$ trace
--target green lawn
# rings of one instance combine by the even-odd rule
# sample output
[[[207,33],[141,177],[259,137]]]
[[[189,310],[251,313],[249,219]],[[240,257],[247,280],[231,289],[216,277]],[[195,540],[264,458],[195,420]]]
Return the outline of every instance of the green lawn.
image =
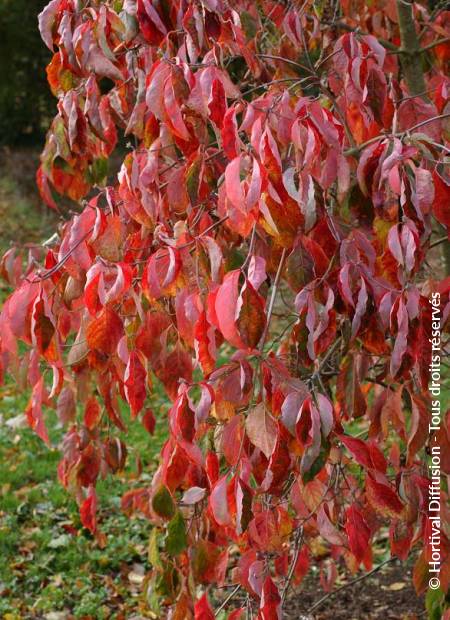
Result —
[[[134,486],[135,456],[140,455],[145,477],[153,470],[166,430],[164,414],[160,414],[154,437],[150,437],[137,420],[130,423],[127,444],[130,448],[127,468],[120,474],[106,479],[98,485],[100,526],[107,538],[107,546],[101,550],[90,533],[81,529],[76,503],[56,479],[56,469],[59,458],[57,446],[64,432],[51,412],[47,416],[52,445],[51,450],[27,427],[17,427],[27,397],[16,393],[12,383],[0,389],[0,617],[9,620],[28,618],[48,618],[54,620],[65,618],[127,618],[138,611],[144,616],[140,603],[142,593],[140,572],[147,569],[147,549],[150,523],[140,518],[130,519],[120,512],[121,493]],[[164,408],[161,397],[155,396],[153,404]],[[53,612],[68,612],[58,616]]]
[[[89,532],[81,528],[77,506],[74,500],[57,480],[56,468],[60,458],[58,445],[65,432],[53,413],[47,410],[46,417],[52,444],[51,450],[29,429],[22,417],[29,396],[19,392],[13,380],[7,380],[6,385],[0,386],[0,618],[6,620],[32,619],[63,620],[70,618],[119,619],[132,617],[136,613],[149,618],[142,602],[142,572],[148,570],[147,553],[150,525],[145,519],[137,518],[130,519],[120,511],[121,495],[134,486],[146,484],[156,466],[159,452],[167,432],[166,416],[168,401],[157,386],[150,403],[157,416],[155,434],[151,437],[138,421],[130,421],[126,406],[123,412],[129,431],[125,440],[129,452],[125,471],[100,482],[97,489],[99,497],[99,524],[107,539],[107,546],[102,550]],[[11,238],[20,245],[39,242],[53,235],[59,216],[41,207],[34,184],[34,175],[38,157],[36,151],[0,155],[0,256],[10,247]],[[141,459],[143,471],[140,481],[136,481],[136,455]],[[0,284],[0,305],[10,290],[2,280]]]

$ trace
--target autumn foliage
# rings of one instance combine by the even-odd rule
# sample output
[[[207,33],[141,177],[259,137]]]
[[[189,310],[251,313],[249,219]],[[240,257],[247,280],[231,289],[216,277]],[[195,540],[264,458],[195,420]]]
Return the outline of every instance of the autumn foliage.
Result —
[[[278,619],[291,583],[299,584],[313,563],[320,567],[321,585],[329,591],[343,565],[352,572],[373,567],[373,543],[388,526],[390,553],[404,561],[415,551],[414,585],[418,593],[426,590],[430,557],[426,452],[429,439],[430,294],[439,292],[442,327],[449,312],[450,278],[439,280],[439,248],[429,249],[450,227],[449,182],[444,165],[449,151],[450,81],[448,77],[450,13],[417,3],[412,8],[419,51],[408,48],[395,2],[274,2],[270,0],[52,0],[39,17],[42,40],[55,53],[47,69],[49,85],[57,100],[57,113],[48,133],[37,178],[43,200],[57,210],[59,193],[78,203],[46,246],[24,256],[13,247],[2,260],[1,273],[14,288],[1,314],[1,367],[32,389],[26,418],[39,436],[48,442],[45,409],[54,407],[66,427],[58,478],[78,499],[82,524],[102,541],[95,481],[125,467],[127,447],[114,432],[127,430],[121,412],[126,402],[135,421],[152,433],[158,412],[151,409],[152,392],[159,382],[171,401],[160,465],[151,481],[123,496],[123,510],[145,515],[154,525],[149,546],[148,604],[162,617],[212,619],[216,586],[240,585],[237,601],[228,603],[229,619],[242,618],[251,603],[262,620]],[[441,590],[446,591],[450,580],[450,545],[442,528]],[[443,424],[437,439],[442,449],[442,474],[450,474],[448,425]],[[108,161],[119,145],[127,151],[116,179],[108,177]],[[413,51],[425,90],[419,93],[407,65]]]

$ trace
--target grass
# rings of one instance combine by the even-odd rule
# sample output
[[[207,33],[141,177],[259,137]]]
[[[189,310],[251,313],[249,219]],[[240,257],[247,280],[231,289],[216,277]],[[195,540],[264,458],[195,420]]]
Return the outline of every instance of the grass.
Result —
[[[167,432],[164,412],[167,408],[167,400],[158,386],[150,404],[157,415],[155,434],[151,437],[138,421],[131,421],[125,406],[123,416],[129,431],[124,439],[129,451],[126,470],[99,482],[97,489],[99,500],[99,525],[106,538],[106,546],[101,548],[87,530],[81,528],[76,502],[57,480],[57,466],[61,456],[58,447],[65,431],[52,411],[45,412],[51,441],[50,449],[24,424],[23,415],[29,395],[21,393],[12,379],[7,379],[6,384],[0,387],[0,618],[5,620],[34,619],[62,620],[68,618],[99,619],[128,618],[137,613],[147,618],[143,603],[140,573],[148,570],[147,553],[150,525],[146,520],[138,517],[130,519],[121,512],[120,503],[122,494],[135,486],[145,485],[156,466],[158,455]],[[0,255],[10,247],[11,238],[19,245],[38,243],[54,232],[58,217],[47,209],[40,207],[34,184],[34,174],[37,164],[37,152],[0,153]],[[144,473],[137,482],[136,456],[140,459]],[[0,304],[10,289],[0,284]]]
[[[24,194],[19,188],[18,182],[7,173],[0,177],[0,216],[2,223],[0,230],[0,249],[2,253],[7,250],[12,239],[19,245],[24,244],[41,243],[55,227],[57,220],[56,214],[45,207],[37,208],[37,202]]]
[[[140,589],[130,582],[129,574],[136,562],[147,570],[146,558],[150,524],[142,518],[129,519],[120,510],[121,494],[136,484],[132,457],[139,454],[145,473],[154,469],[160,448],[164,440],[165,426],[162,417],[158,421],[154,436],[150,437],[139,422],[131,422],[127,443],[131,448],[128,467],[119,475],[109,476],[98,484],[100,526],[107,539],[105,549],[100,548],[88,532],[81,529],[76,503],[56,479],[56,468],[60,457],[57,446],[62,437],[64,430],[52,414],[48,414],[52,448],[48,449],[29,428],[14,428],[26,404],[26,396],[17,393],[13,385],[8,383],[0,392],[0,558],[0,617],[10,620],[46,617],[51,612],[66,611],[76,618],[120,618],[139,608]]]

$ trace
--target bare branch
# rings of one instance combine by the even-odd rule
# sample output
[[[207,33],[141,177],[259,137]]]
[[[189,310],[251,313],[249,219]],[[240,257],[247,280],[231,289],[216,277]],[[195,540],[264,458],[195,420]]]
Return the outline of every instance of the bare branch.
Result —
[[[335,590],[325,595],[314,604],[308,611],[309,614],[314,611],[330,598],[339,592],[352,586],[359,582],[361,582],[380,570],[385,565],[393,561],[396,558],[389,558],[377,566],[367,573],[341,586]]]

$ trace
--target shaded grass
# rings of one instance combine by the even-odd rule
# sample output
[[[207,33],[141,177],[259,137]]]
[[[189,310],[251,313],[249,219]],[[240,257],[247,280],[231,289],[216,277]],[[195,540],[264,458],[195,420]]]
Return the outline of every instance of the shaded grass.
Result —
[[[12,245],[22,246],[32,244],[39,244],[55,231],[59,218],[55,212],[42,205],[34,181],[34,176],[38,163],[37,155],[34,151],[31,155],[26,152],[20,157],[16,154],[13,158],[0,151],[0,219],[2,223],[0,227],[0,253],[5,251]],[[21,175],[19,180],[16,175]]]
[[[147,570],[146,555],[150,526],[146,520],[138,518],[130,519],[120,511],[121,494],[137,484],[134,460],[139,455],[144,472],[139,484],[145,484],[156,464],[159,451],[165,437],[166,427],[163,415],[159,415],[154,436],[150,437],[138,421],[130,421],[126,410],[123,416],[129,428],[126,444],[130,447],[128,463],[124,471],[99,482],[98,487],[100,529],[106,534],[106,546],[102,550],[87,531],[81,529],[77,505],[57,480],[56,468],[60,457],[57,447],[64,431],[52,412],[46,414],[52,446],[49,450],[29,428],[11,428],[6,421],[17,418],[26,406],[27,396],[16,393],[13,385],[8,384],[0,390],[0,555],[0,617],[9,619],[45,617],[48,612],[67,610],[73,617],[114,618],[138,609],[140,590],[129,583],[128,575],[134,563],[142,564]],[[163,396],[156,394],[151,405],[163,406]]]
[[[139,517],[130,519],[121,512],[120,503],[123,493],[131,488],[148,484],[167,433],[165,417],[167,400],[158,384],[150,402],[157,419],[155,434],[151,437],[138,421],[131,421],[127,407],[123,407],[123,417],[128,430],[127,434],[112,431],[126,442],[128,450],[127,464],[124,471],[100,481],[97,486],[99,527],[106,537],[106,546],[101,549],[89,532],[81,528],[77,504],[57,479],[57,467],[60,457],[58,446],[65,432],[53,411],[46,411],[45,416],[51,442],[50,450],[20,418],[27,406],[28,394],[20,393],[12,379],[7,379],[6,385],[0,387],[0,618],[7,620],[27,618],[44,618],[54,612],[66,612],[66,618],[127,618],[137,611],[145,617],[145,612],[140,602],[141,588],[128,579],[135,563],[148,570],[146,561],[150,524]],[[13,244],[20,249],[40,243],[54,233],[60,217],[42,205],[36,189],[34,177],[38,162],[38,150],[10,151],[2,150],[0,156],[0,256]],[[0,281],[0,305],[10,288]],[[137,479],[137,457],[144,473]]]

